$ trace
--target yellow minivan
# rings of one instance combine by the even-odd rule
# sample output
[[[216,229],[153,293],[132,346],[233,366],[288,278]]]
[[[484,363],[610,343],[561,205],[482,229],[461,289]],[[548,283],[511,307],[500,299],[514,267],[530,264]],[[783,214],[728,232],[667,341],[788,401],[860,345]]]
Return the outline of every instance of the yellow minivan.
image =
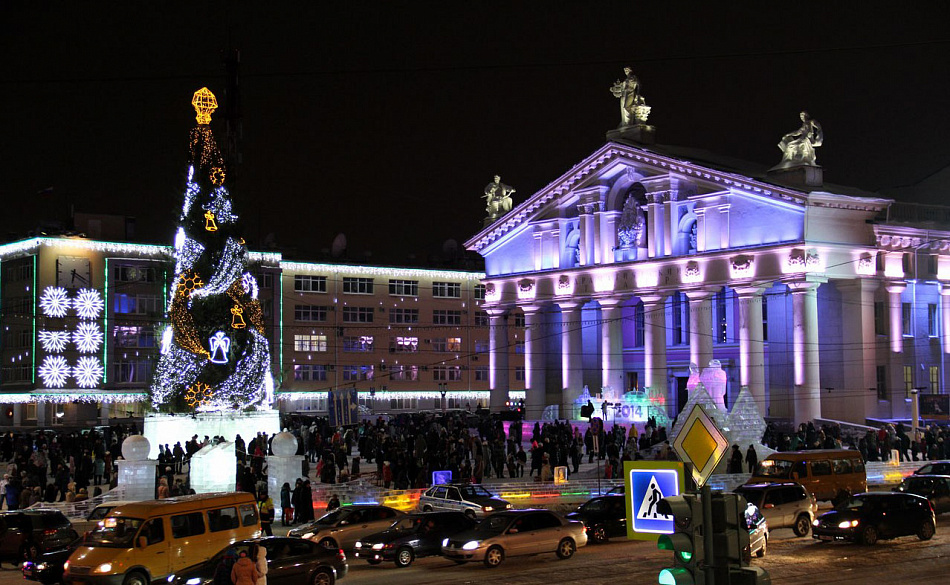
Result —
[[[64,581],[71,585],[147,585],[160,580],[164,581],[181,569],[205,561],[235,541],[259,536],[261,531],[258,510],[254,497],[248,493],[228,493],[192,495],[129,504],[112,509],[81,545],[71,555],[64,568]]]
[[[802,451],[776,452],[761,461],[747,484],[792,480],[800,483],[818,500],[829,500],[837,502],[850,496],[867,490],[867,484],[865,464],[859,451],[838,449],[817,449]]]

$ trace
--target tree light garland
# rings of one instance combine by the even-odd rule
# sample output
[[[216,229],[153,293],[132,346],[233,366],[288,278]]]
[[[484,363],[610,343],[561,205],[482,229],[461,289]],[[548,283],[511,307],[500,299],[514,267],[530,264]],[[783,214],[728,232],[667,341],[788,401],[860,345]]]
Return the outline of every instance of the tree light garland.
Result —
[[[70,307],[70,302],[66,290],[61,287],[56,287],[50,286],[45,289],[40,299],[39,303],[44,312],[47,316],[59,318],[64,317]]]

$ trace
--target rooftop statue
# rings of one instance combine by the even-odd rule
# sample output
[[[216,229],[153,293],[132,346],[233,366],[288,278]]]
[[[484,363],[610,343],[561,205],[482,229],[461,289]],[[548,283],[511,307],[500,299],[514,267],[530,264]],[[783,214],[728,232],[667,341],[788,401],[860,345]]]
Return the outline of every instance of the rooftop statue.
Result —
[[[640,86],[638,78],[633,73],[630,67],[624,67],[625,79],[616,81],[610,91],[615,97],[620,99],[621,115],[621,128],[646,123],[651,107],[646,106],[644,97],[640,93]]]
[[[815,149],[823,144],[823,131],[819,123],[810,117],[807,112],[803,111],[799,114],[803,124],[798,130],[785,134],[778,145],[779,149],[783,152],[783,157],[777,168],[784,168],[802,165],[816,166]]]
[[[499,175],[495,175],[493,182],[489,183],[485,188],[483,197],[487,199],[486,205],[486,209],[489,219],[493,220],[497,219],[512,209],[512,200],[511,196],[515,191],[513,188],[505,184],[501,183]]]

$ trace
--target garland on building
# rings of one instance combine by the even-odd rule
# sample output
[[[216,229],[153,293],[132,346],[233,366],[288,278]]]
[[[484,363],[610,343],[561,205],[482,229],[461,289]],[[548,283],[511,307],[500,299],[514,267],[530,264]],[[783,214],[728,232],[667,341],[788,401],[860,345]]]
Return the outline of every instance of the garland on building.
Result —
[[[270,370],[269,344],[264,334],[263,314],[257,297],[258,287],[255,277],[247,270],[248,261],[246,245],[237,228],[238,217],[233,212],[226,181],[225,165],[209,125],[212,113],[217,107],[215,96],[205,87],[194,94],[192,103],[196,110],[198,124],[190,133],[188,175],[179,225],[174,244],[175,273],[167,301],[169,323],[162,336],[161,355],[150,391],[153,407],[168,411],[220,411],[252,407],[269,408],[273,401],[273,380]]]

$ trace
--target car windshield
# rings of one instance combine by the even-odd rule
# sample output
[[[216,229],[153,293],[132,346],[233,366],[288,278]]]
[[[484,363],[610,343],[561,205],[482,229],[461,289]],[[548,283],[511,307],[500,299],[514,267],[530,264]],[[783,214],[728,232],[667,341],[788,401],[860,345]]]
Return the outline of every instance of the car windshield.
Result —
[[[315,524],[320,525],[334,525],[349,516],[351,512],[351,510],[343,508],[338,509],[326,514],[315,521]]]
[[[791,461],[766,459],[759,463],[756,469],[754,476],[776,478],[789,478],[793,464]]]
[[[423,519],[419,517],[405,517],[395,522],[391,525],[390,529],[401,531],[407,531],[412,530],[419,526]]]
[[[852,496],[851,498],[837,505],[834,509],[839,511],[850,510],[858,510],[864,508],[870,508],[874,505],[871,500],[867,498],[859,496]]]
[[[904,479],[901,485],[903,490],[911,493],[924,492],[928,493],[934,490],[935,482],[934,478],[924,477],[909,477]]]
[[[499,533],[505,530],[512,520],[511,516],[505,515],[495,515],[486,518],[475,527],[475,532],[492,533]]]
[[[735,493],[744,497],[747,501],[749,503],[759,506],[763,496],[763,491],[756,489],[740,488],[735,489]]]
[[[474,486],[470,485],[468,486],[460,487],[459,489],[464,499],[481,498],[489,498],[494,496],[491,493],[481,486]]]
[[[71,525],[68,519],[62,515],[57,513],[55,514],[38,514],[33,517],[32,525],[35,530],[48,530],[60,528],[69,528]]]
[[[90,546],[113,547],[122,548],[131,547],[135,536],[143,522],[143,519],[124,517],[107,517],[97,525],[89,535],[84,544]]]

